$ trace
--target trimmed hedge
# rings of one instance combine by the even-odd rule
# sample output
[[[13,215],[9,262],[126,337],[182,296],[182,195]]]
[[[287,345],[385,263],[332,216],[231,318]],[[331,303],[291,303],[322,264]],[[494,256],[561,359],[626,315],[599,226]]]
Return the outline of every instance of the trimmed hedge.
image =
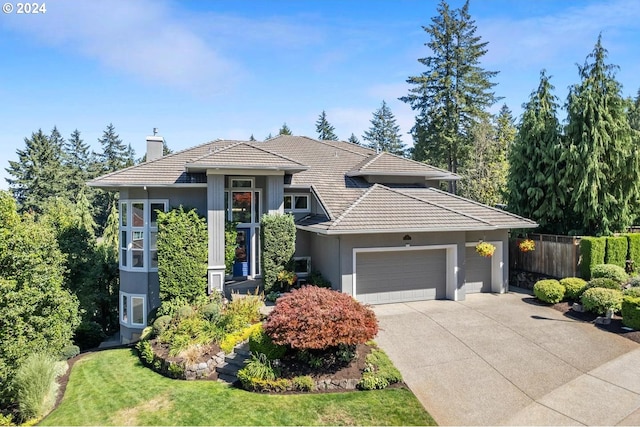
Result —
[[[602,237],[583,237],[580,242],[580,268],[582,277],[587,280],[591,278],[591,269],[596,265],[604,263],[606,248],[606,238]]]
[[[633,262],[634,270],[640,269],[640,233],[630,233],[625,235],[628,241],[628,251],[627,258]]]
[[[617,290],[621,290],[620,284],[616,281],[612,279],[608,278],[595,278],[588,282],[587,289],[596,288],[612,289]]]
[[[624,268],[617,265],[611,264],[601,264],[593,267],[591,271],[591,279],[600,278],[608,278],[614,280],[620,284],[626,283],[629,277]]]
[[[569,299],[574,300],[578,299],[583,292],[587,289],[587,283],[584,279],[576,277],[570,277],[560,280],[559,282],[565,289],[565,298]]]
[[[623,298],[622,291],[613,289],[597,288],[592,288],[586,290],[581,297],[582,304],[585,310],[596,313],[600,315],[604,315],[608,309],[613,309],[614,312],[618,312],[621,310],[622,298]]]
[[[278,274],[283,271],[291,269],[292,258],[295,252],[296,229],[293,216],[288,214],[283,215],[277,214],[264,214],[261,219],[261,228],[260,226],[262,249],[262,268],[264,288],[265,293],[275,290]]]
[[[636,330],[640,330],[640,297],[624,296],[622,301],[621,310],[623,319],[622,320],[623,324],[628,327],[632,328]]]
[[[606,237],[606,242],[605,264],[611,264],[616,265],[624,269],[626,262],[628,250],[628,242],[627,237],[621,236],[619,237]]]
[[[559,283],[556,279],[546,279],[545,280],[541,280],[535,283],[533,290],[536,297],[542,301],[548,303],[555,303],[559,302],[563,299],[565,292],[565,287]]]
[[[640,287],[634,287],[630,288],[623,290],[623,296],[629,296],[636,297],[640,297]]]

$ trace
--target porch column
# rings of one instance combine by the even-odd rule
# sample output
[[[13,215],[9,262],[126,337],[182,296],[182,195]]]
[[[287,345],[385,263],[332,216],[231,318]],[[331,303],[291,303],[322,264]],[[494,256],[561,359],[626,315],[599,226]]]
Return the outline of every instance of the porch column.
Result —
[[[270,214],[280,213],[280,214],[284,213],[284,175],[268,175],[267,178],[267,198],[268,196],[267,205],[267,212]]]
[[[215,290],[223,291],[225,272],[225,243],[224,239],[225,223],[224,177],[224,175],[217,175],[207,174],[207,215],[208,237],[208,288],[209,294]]]

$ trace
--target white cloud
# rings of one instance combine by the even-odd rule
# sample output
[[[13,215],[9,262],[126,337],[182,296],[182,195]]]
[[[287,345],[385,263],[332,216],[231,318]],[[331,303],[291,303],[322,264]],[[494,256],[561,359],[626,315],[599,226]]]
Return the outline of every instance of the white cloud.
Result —
[[[45,44],[51,45],[73,54],[80,54],[96,60],[106,67],[132,75],[145,82],[156,83],[200,93],[209,91],[220,92],[230,85],[242,71],[237,64],[222,55],[184,23],[179,22],[168,3],[148,0],[126,1],[119,0],[82,2],[71,0],[59,0],[48,5],[47,13],[32,19],[6,19],[4,24],[20,34],[34,38]],[[14,15],[10,18],[24,18]]]
[[[574,62],[579,58],[584,58],[591,50],[599,33],[603,33],[605,47],[612,49],[616,43],[623,43],[622,38],[615,37],[626,30],[637,31],[637,24],[640,17],[640,3],[635,0],[614,0],[567,8],[554,15],[535,16],[517,20],[504,18],[477,19],[478,30],[484,41],[489,41],[489,50],[483,61],[488,64],[514,65],[523,68],[534,66],[541,68],[555,60]]]

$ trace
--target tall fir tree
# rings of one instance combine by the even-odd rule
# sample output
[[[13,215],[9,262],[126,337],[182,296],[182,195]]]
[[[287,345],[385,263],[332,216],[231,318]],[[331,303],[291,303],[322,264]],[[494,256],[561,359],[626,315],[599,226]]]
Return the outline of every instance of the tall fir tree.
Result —
[[[361,144],[359,140],[355,135],[354,133],[351,133],[350,137],[348,138],[348,142],[358,145],[362,145]]]
[[[529,101],[523,105],[523,112],[514,143],[509,151],[509,170],[507,180],[507,200],[508,210],[519,215],[535,220],[540,226],[540,231],[552,233],[566,233],[565,213],[568,202],[567,190],[563,180],[563,165],[561,157],[565,149],[562,142],[560,122],[557,117],[558,99],[553,93],[554,87],[543,69],[540,74],[540,80],[537,90],[531,93]]]
[[[98,140],[102,148],[102,153],[98,154],[98,159],[102,165],[103,172],[107,173],[119,170],[125,168],[130,161],[132,151],[130,146],[125,145],[116,132],[114,126],[110,123],[104,131],[102,136]]]
[[[278,135],[292,135],[291,129],[287,126],[286,122],[285,122],[280,129],[278,133]]]
[[[417,59],[427,69],[419,75],[410,77],[406,80],[412,86],[408,95],[399,99],[410,105],[417,113],[416,122],[411,131],[414,141],[412,153],[414,160],[427,162],[455,173],[464,173],[464,169],[469,162],[472,150],[474,125],[488,118],[487,110],[497,99],[492,89],[496,84],[490,80],[496,76],[497,72],[487,71],[480,66],[480,60],[487,52],[487,42],[482,42],[481,37],[476,35],[477,28],[469,13],[469,0],[461,8],[453,11],[444,0],[438,6],[438,15],[432,18],[432,24],[423,28],[430,37],[426,45],[430,50],[431,56]],[[449,181],[449,191],[456,193],[456,181]]]
[[[336,129],[329,123],[326,116],[326,112],[323,110],[316,122],[316,131],[318,134],[318,140],[338,140],[338,136],[334,133]]]
[[[605,235],[625,230],[633,221],[633,203],[638,201],[640,160],[638,150],[633,143],[634,132],[630,126],[627,114],[627,103],[621,94],[621,84],[614,79],[616,66],[604,63],[608,53],[599,36],[593,51],[588,55],[584,65],[578,68],[582,81],[570,88],[567,105],[568,115],[566,135],[569,146],[565,158],[566,173],[565,178],[566,185],[570,188],[571,204],[577,222],[575,232],[580,234]]]
[[[81,138],[80,132],[76,129],[72,133],[70,137],[63,143],[63,165],[68,178],[68,186],[72,199],[77,202],[77,197],[81,190],[85,189],[86,181],[97,176],[92,167],[94,159],[89,146]],[[93,195],[93,191],[88,191],[89,195],[85,194],[91,201]]]
[[[249,141],[253,142],[256,141],[256,140],[253,134],[252,133],[249,139]]]
[[[67,191],[65,175],[62,166],[62,158],[61,148],[58,142],[52,143],[50,138],[40,130],[31,134],[31,138],[25,138],[25,149],[16,151],[19,161],[9,161],[9,166],[6,170],[12,178],[6,178],[10,189],[19,206],[21,212],[31,211],[40,212],[40,206],[50,198],[66,195]]]
[[[384,100],[380,108],[373,113],[373,117],[371,121],[372,127],[363,134],[363,140],[368,141],[367,146],[378,151],[384,151],[404,157],[406,148],[401,139],[400,128],[396,123],[396,119]]]

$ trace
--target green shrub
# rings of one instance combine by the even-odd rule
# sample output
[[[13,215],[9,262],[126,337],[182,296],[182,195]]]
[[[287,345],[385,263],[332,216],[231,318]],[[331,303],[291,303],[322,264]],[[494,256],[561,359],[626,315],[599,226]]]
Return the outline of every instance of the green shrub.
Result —
[[[580,263],[581,275],[586,280],[590,279],[591,270],[595,265],[604,264],[606,245],[606,238],[598,237],[583,237],[580,242]]]
[[[259,324],[249,337],[249,347],[251,352],[255,354],[263,354],[270,360],[280,359],[285,354],[286,350],[285,346],[275,344],[271,339],[264,331],[261,324]]]
[[[237,222],[231,222],[227,221],[225,224],[225,274],[230,275],[233,273],[233,267],[235,259],[236,254],[237,242]]]
[[[626,326],[632,328],[636,330],[640,330],[640,295],[634,296],[627,295],[623,297],[621,308],[623,323]]]
[[[174,299],[168,300],[163,300],[160,306],[155,310],[157,317],[165,316],[174,317],[179,309],[182,307],[190,305],[188,301],[184,298],[179,297]]]
[[[556,279],[546,279],[545,280],[541,280],[535,283],[533,290],[536,297],[540,300],[547,303],[555,303],[559,302],[563,299],[565,292],[565,287],[559,283]]]
[[[207,304],[202,307],[201,312],[202,316],[209,321],[216,322],[220,316],[221,312],[221,307],[220,303],[216,302],[212,302]]]
[[[634,287],[626,289],[623,292],[623,296],[629,296],[636,297],[640,297],[640,287]]]
[[[169,326],[171,322],[171,317],[167,315],[165,315],[158,317],[153,323],[153,333],[155,336],[159,336],[164,333]]]
[[[291,379],[292,387],[294,390],[305,391],[310,391],[314,389],[316,385],[312,377],[308,376],[297,376]]]
[[[581,299],[582,304],[585,310],[591,312],[601,315],[606,314],[607,310],[611,309],[615,312],[619,312],[621,310],[622,296],[622,291],[613,289],[599,288],[597,287],[588,289],[582,294]]]
[[[617,265],[609,264],[601,264],[593,267],[591,271],[591,279],[600,278],[608,278],[616,281],[620,284],[626,283],[629,277],[624,268]]]
[[[596,288],[603,288],[608,289],[621,290],[620,284],[616,281],[612,279],[608,278],[596,278],[589,281],[587,285],[587,289]]]
[[[570,277],[559,280],[559,282],[565,289],[565,298],[572,300],[578,299],[587,286],[587,282],[583,279],[575,277]]]
[[[250,377],[241,370],[238,373],[238,377],[245,390],[263,392],[284,392],[292,389],[292,381],[286,378],[279,378],[272,380],[262,380]]]
[[[640,233],[630,233],[625,235],[628,241],[628,253],[627,258],[633,262],[633,266],[635,270],[640,269]]]
[[[628,251],[628,242],[627,238],[623,236],[617,237],[606,237],[606,242],[605,264],[611,264],[616,265],[624,269],[626,262]]]
[[[261,219],[261,227],[260,227],[262,247],[262,267],[264,290],[267,293],[275,289],[278,275],[281,271],[291,269],[292,258],[295,252],[295,248],[296,230],[293,216],[288,214],[284,215],[276,214],[264,214]]]
[[[136,348],[138,352],[139,356],[144,363],[152,367],[155,358],[155,354],[153,351],[151,343],[145,340],[144,341],[140,341],[136,344]]]
[[[0,426],[14,426],[17,424],[16,423],[13,419],[13,415],[11,414],[4,414],[0,413]]]
[[[57,392],[56,373],[56,360],[49,355],[41,353],[33,353],[18,367],[14,379],[14,385],[20,416],[23,421],[42,417],[52,408],[55,402]]]
[[[274,381],[279,377],[280,371],[276,367],[272,366],[271,361],[269,361],[263,353],[259,355],[252,355],[250,360],[246,362],[245,367],[239,370],[237,375],[244,388],[248,390],[255,390],[255,381]]]
[[[332,286],[331,282],[326,279],[322,275],[319,271],[313,270],[315,271],[312,271],[308,278],[308,282],[309,284],[321,287],[327,288],[331,288]]]
[[[226,353],[231,353],[236,345],[244,341],[248,340],[253,333],[260,328],[261,330],[261,324],[257,323],[238,331],[225,335],[220,344],[221,349]]]
[[[179,319],[185,319],[194,315],[195,314],[195,310],[190,306],[188,304],[177,309],[175,316]]]
[[[234,298],[226,307],[220,319],[220,323],[223,329],[227,332],[235,332],[259,321],[262,317],[260,310],[264,303],[263,297],[259,295],[246,295],[248,296]]]
[[[159,212],[157,220],[158,228],[157,240],[158,258],[158,272],[160,291],[160,297],[162,301],[172,300],[179,297],[183,298],[192,303],[199,297],[206,295],[208,250],[207,246],[208,236],[206,220],[198,214],[195,209],[187,211],[181,206],[166,213]]]
[[[386,354],[382,350],[375,348],[371,352],[366,358],[366,366],[362,377],[358,385],[359,388],[365,390],[382,389],[387,387],[388,385],[402,381],[402,376],[392,363]]]
[[[80,353],[80,348],[76,345],[68,345],[63,348],[60,355],[62,359],[63,360],[67,360],[72,358],[76,356]]]
[[[82,321],[75,331],[73,342],[83,350],[98,347],[101,342],[107,337],[101,326],[97,322],[91,321]]]
[[[169,355],[176,356],[181,352],[190,346],[196,344],[208,344],[212,342],[221,339],[222,335],[222,330],[212,323],[207,321],[201,317],[197,316],[192,316],[180,320],[178,324],[168,329],[158,337],[163,342],[168,343],[170,348]]]

